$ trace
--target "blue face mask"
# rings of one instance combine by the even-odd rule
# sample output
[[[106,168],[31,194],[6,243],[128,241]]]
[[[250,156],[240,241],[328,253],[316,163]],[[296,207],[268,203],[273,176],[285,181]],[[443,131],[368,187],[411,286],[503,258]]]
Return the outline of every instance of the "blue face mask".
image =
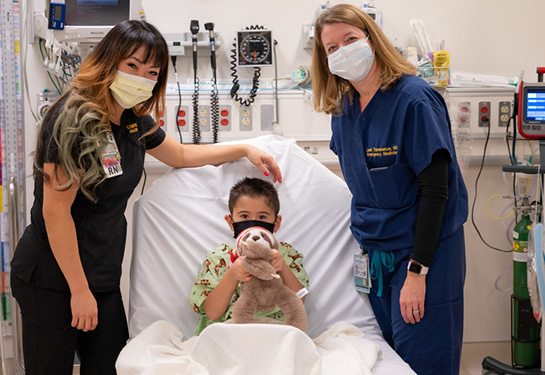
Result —
[[[234,230],[234,238],[238,238],[241,232],[249,228],[254,227],[261,227],[267,230],[272,234],[274,230],[276,220],[275,218],[275,222],[271,223],[266,222],[258,220],[249,220],[245,221],[233,222],[232,223]]]

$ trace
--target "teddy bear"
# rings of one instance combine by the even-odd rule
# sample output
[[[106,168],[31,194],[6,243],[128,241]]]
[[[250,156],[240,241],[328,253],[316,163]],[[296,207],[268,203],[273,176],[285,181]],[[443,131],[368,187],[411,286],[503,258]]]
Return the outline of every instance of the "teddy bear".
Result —
[[[241,233],[237,241],[236,252],[246,270],[253,276],[249,281],[241,282],[241,294],[234,305],[232,317],[234,323],[257,323],[254,317],[255,311],[269,311],[277,305],[284,314],[285,324],[294,326],[305,332],[308,326],[308,320],[303,303],[296,293],[284,285],[283,281],[269,261],[273,254],[273,249],[278,249],[278,243],[275,237],[268,231],[259,227],[252,227]]]

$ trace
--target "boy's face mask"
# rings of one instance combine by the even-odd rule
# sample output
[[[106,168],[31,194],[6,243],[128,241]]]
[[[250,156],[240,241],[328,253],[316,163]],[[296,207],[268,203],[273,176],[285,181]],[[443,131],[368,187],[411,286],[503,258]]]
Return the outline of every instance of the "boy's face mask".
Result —
[[[276,219],[275,218],[275,222],[271,223],[266,222],[258,220],[249,220],[245,221],[233,222],[232,223],[234,230],[234,238],[238,238],[241,232],[249,228],[254,227],[261,227],[267,230],[272,234],[274,231]]]
[[[120,71],[118,71],[114,82],[109,86],[113,97],[123,108],[128,109],[134,107],[134,106],[147,100],[152,96],[154,88],[157,82],[140,76],[130,74]]]
[[[362,39],[340,48],[328,56],[328,64],[330,72],[349,81],[357,82],[362,80],[367,77],[374,63],[374,55],[367,41],[368,37],[364,40]]]

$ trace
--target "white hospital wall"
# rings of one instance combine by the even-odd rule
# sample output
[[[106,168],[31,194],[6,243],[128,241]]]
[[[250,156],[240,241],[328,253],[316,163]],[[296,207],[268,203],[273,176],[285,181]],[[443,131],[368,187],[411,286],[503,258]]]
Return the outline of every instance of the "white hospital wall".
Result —
[[[540,0],[531,0],[515,3],[507,0],[487,1],[461,0],[457,1],[435,0],[380,0],[384,16],[383,31],[401,46],[417,46],[409,24],[410,19],[419,18],[423,20],[432,40],[446,38],[446,48],[450,51],[452,68],[459,71],[517,76],[524,70],[528,81],[535,81],[535,67],[545,63],[545,50],[540,47],[543,30],[542,16],[545,10],[545,3]],[[303,25],[312,23],[321,2],[308,0],[287,1],[251,0],[142,0],[148,21],[156,25],[163,33],[188,32],[190,19],[199,19],[202,31],[205,22],[214,22],[223,46],[218,50],[219,80],[229,81],[228,54],[236,31],[249,25],[263,25],[272,30],[277,41],[278,75],[285,75],[300,65],[311,65],[311,51],[303,49]],[[465,341],[504,341],[510,339],[510,294],[495,289],[494,284],[498,276],[511,266],[511,255],[495,252],[484,245],[469,222],[466,226],[467,264],[465,323]],[[489,218],[484,209],[484,203],[493,193],[509,193],[503,181],[500,162],[486,163],[481,179],[475,218],[484,237],[496,247],[509,248],[503,225]],[[41,66],[41,58],[37,44],[29,45],[26,67],[30,97],[25,97],[25,146],[28,154],[34,149],[36,125],[29,110],[36,108],[37,93],[45,88],[54,89]],[[288,136],[299,131],[301,119],[307,119],[308,113],[302,112],[280,113],[284,130]],[[474,156],[465,177],[472,203],[479,159]],[[129,235],[122,282],[123,297],[128,300],[129,268],[131,253],[131,239]],[[179,57],[178,72],[183,83],[192,77],[190,57]],[[302,127],[309,137],[324,133],[324,124],[322,120]],[[27,166],[27,211],[32,202],[31,162]],[[210,74],[208,58],[199,58],[199,76],[206,77]],[[148,172],[147,186],[164,173],[164,169],[153,167]],[[127,215],[130,229],[132,222],[132,202],[140,193],[140,186],[131,199]],[[272,79],[273,69],[265,68],[262,72],[263,81]],[[44,8],[44,0],[32,0],[36,10]],[[508,274],[500,284],[504,287],[510,284],[512,275]],[[360,1],[346,1],[359,6]],[[169,82],[174,83],[172,71]]]

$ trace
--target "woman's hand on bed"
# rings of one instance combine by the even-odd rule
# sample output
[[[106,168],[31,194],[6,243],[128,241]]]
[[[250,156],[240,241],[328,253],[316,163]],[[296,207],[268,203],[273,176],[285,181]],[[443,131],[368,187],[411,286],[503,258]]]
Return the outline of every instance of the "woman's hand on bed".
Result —
[[[282,182],[282,176],[281,171],[279,167],[272,156],[265,152],[253,146],[247,145],[246,156],[250,162],[260,169],[263,174],[267,177],[272,172],[274,182]]]
[[[413,324],[418,323],[424,316],[424,308],[426,288],[425,275],[416,275],[407,271],[407,277],[400,293],[400,308],[402,316],[405,322]]]

